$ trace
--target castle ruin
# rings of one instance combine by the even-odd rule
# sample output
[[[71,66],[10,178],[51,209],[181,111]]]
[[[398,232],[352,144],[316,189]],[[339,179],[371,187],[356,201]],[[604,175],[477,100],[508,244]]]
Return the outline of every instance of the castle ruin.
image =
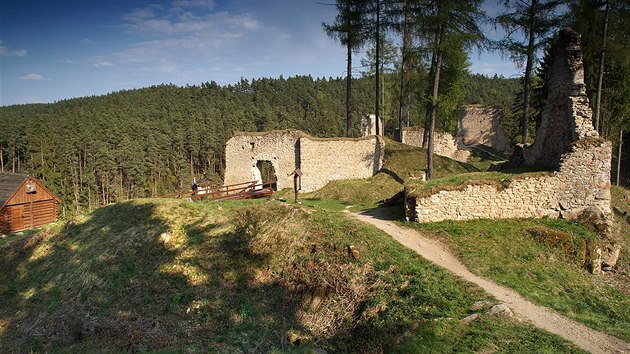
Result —
[[[224,185],[228,185],[252,181],[263,182],[263,165],[270,166],[273,171],[278,189],[293,188],[293,179],[292,172],[296,169],[301,169],[301,191],[308,192],[317,190],[333,180],[367,178],[374,176],[382,168],[384,140],[380,137],[374,136],[353,139],[349,138],[315,138],[297,130],[285,130],[259,133],[253,132],[245,132],[237,133],[227,141],[225,149],[226,157],[226,165]]]
[[[544,176],[518,178],[510,182],[508,186],[500,186],[490,183],[463,186],[458,190],[443,191],[430,195],[415,195],[408,190],[405,205],[406,219],[421,222],[432,222],[444,220],[464,220],[482,218],[499,218],[552,217],[574,218],[589,209],[607,218],[611,216],[610,195],[611,143],[600,139],[591,122],[591,110],[585,92],[583,66],[578,34],[570,29],[563,29],[552,51],[554,59],[551,68],[550,93],[543,112],[542,123],[532,146],[516,149],[509,164],[513,166],[542,166],[556,170]]]
[[[501,109],[479,105],[468,105],[460,108],[459,112],[457,133],[456,138],[462,145],[467,146],[484,145],[504,153],[511,153],[512,149],[509,139],[505,135],[502,125],[504,114]]]
[[[464,146],[460,144],[452,134],[445,132],[436,130],[434,133],[434,153],[462,162],[466,162],[471,155],[470,151],[466,150]],[[424,127],[415,126],[413,127],[406,127],[402,129],[402,137],[401,142],[408,145],[419,147],[423,147],[424,135]]]

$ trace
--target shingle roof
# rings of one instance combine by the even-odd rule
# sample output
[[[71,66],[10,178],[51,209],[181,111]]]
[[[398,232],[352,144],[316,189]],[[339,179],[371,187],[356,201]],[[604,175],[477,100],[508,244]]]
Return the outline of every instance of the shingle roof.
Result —
[[[4,206],[4,205],[13,195],[28,176],[29,175],[24,174],[4,173],[0,172],[0,208]]]

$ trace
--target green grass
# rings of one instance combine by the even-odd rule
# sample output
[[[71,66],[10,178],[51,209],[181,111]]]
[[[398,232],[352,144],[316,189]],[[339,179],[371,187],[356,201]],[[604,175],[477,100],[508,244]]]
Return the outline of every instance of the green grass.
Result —
[[[337,200],[355,206],[354,210],[374,208],[384,201],[392,197],[397,193],[403,190],[404,184],[421,175],[422,171],[426,170],[426,150],[386,139],[383,167],[381,171],[372,178],[364,179],[332,181],[318,191],[306,194],[303,198],[318,199],[328,199]],[[479,170],[472,165],[457,161],[438,155],[434,155],[434,162],[435,174],[437,178],[452,176]]]
[[[611,186],[611,206],[613,210],[615,227],[618,228],[620,237],[619,240],[622,246],[622,250],[614,274],[613,282],[621,291],[630,296],[630,208],[630,189],[617,186]]]
[[[3,349],[11,352],[50,351],[88,352],[107,351],[279,352],[320,348],[336,352],[374,352],[421,349],[426,352],[461,351],[512,351],[577,352],[576,348],[558,337],[513,320],[485,318],[465,326],[458,320],[471,314],[470,306],[477,300],[492,300],[478,288],[427,262],[380,231],[350,219],[338,211],[345,206],[337,201],[308,201],[302,206],[263,200],[216,203],[193,203],[164,200],[143,200],[116,204],[98,210],[84,217],[23,237],[9,237],[0,248],[0,339]],[[359,258],[351,257],[346,250],[349,244],[359,249]],[[289,342],[290,333],[300,341],[294,345]]]
[[[592,239],[598,237],[578,223],[552,219],[535,220],[531,219],[513,220],[478,220],[457,222],[449,221],[427,224],[407,223],[407,225],[418,229],[425,233],[435,234],[449,244],[457,256],[472,272],[487,277],[516,291],[534,302],[551,308],[590,327],[630,341],[630,299],[621,287],[611,285],[611,276],[596,276],[590,274],[576,263],[575,258],[564,254],[561,250],[538,243],[526,229],[542,226],[572,234],[575,244],[581,239]]]
[[[488,146],[482,145],[478,145],[470,148],[471,154],[467,162],[472,165],[476,167],[479,171],[487,171],[492,164],[497,164],[508,160],[509,156],[498,151]]]

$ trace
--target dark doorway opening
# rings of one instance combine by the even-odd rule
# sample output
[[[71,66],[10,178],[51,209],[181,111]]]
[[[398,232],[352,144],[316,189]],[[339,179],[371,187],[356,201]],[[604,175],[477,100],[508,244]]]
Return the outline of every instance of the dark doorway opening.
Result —
[[[277,177],[275,169],[271,161],[265,160],[259,160],[256,165],[260,173],[261,178],[263,183],[272,182],[273,191],[277,191]]]

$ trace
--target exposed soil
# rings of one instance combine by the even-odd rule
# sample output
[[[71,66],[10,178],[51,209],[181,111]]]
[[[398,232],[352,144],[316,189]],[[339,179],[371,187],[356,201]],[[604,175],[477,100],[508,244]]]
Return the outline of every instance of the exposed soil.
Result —
[[[581,348],[592,353],[619,353],[630,352],[630,344],[620,339],[591,329],[580,323],[560,315],[548,308],[537,305],[524,298],[516,292],[470,272],[451,252],[447,246],[438,240],[429,238],[414,230],[396,225],[387,209],[377,209],[370,212],[361,214],[351,213],[353,217],[373,225],[387,233],[403,245],[415,251],[421,256],[470,282],[475,283],[497,299],[511,308],[516,317],[529,322],[538,327],[560,336],[574,343]]]

